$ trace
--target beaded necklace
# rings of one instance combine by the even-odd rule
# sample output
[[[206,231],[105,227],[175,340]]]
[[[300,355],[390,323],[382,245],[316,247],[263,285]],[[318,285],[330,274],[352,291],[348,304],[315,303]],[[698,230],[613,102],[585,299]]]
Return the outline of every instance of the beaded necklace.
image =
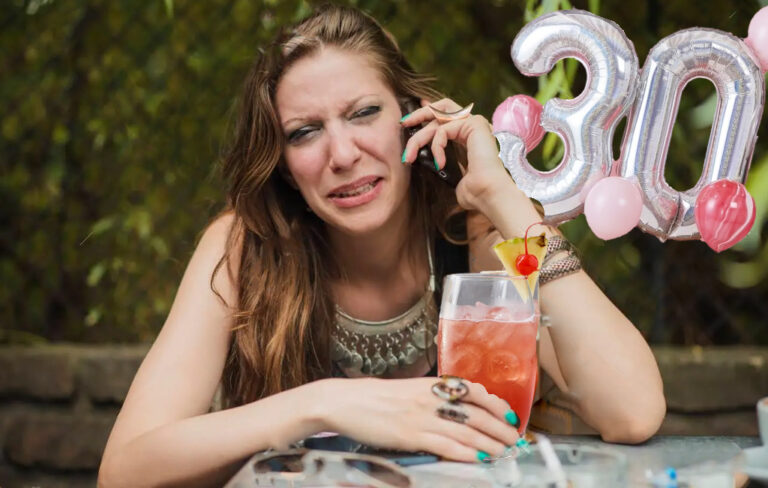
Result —
[[[331,340],[331,358],[339,367],[371,376],[382,376],[411,365],[428,353],[430,357],[436,357],[434,339],[437,332],[437,310],[434,304],[435,276],[431,246],[427,239],[427,251],[430,275],[426,293],[411,308],[394,318],[382,321],[368,321],[355,318],[347,314],[336,304],[335,309],[335,320]]]

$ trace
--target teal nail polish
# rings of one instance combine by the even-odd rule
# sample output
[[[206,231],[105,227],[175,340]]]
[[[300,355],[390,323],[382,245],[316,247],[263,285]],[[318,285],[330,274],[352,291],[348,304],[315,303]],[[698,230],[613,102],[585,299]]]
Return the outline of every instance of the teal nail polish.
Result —
[[[406,148],[403,152],[401,160],[401,162],[403,165],[406,161],[406,156],[407,150]]]
[[[519,427],[519,423],[520,421],[518,416],[515,411],[510,409],[510,410],[506,412],[505,417],[505,418],[508,423],[514,427]]]
[[[478,450],[476,456],[479,462],[486,463],[490,462],[490,455],[484,451]]]
[[[516,443],[517,448],[526,449],[530,446],[529,442],[524,439],[525,438],[520,438]]]
[[[405,121],[407,119],[413,114],[411,113],[407,113],[409,114],[404,115],[400,120],[401,123]]]
[[[438,164],[434,158],[433,156],[433,162],[435,167],[435,171],[438,172],[440,171],[440,169],[438,165]]]

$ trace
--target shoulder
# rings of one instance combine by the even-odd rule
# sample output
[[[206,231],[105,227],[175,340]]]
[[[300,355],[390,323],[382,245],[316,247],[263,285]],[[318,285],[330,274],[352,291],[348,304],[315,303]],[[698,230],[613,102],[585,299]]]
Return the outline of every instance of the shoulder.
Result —
[[[204,230],[200,239],[198,246],[202,245],[224,247],[232,231],[236,226],[237,220],[233,211],[225,211],[214,218]]]
[[[194,253],[191,263],[208,277],[210,283],[215,291],[231,306],[236,305],[231,301],[236,295],[240,259],[242,254],[243,236],[243,229],[240,221],[232,211],[227,211],[214,218],[201,235]]]

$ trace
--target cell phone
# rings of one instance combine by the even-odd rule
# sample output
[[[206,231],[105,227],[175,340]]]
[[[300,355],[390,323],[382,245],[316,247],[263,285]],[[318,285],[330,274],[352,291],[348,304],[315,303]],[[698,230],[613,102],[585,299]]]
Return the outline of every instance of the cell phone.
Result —
[[[352,452],[360,454],[368,454],[382,457],[399,465],[405,467],[438,462],[439,458],[433,454],[422,452],[414,452],[380,449],[364,444],[360,443],[355,440],[345,436],[339,435],[316,437],[311,437],[304,439],[301,443],[304,448],[343,452]]]
[[[455,151],[450,143],[445,149],[446,159],[446,163],[442,169],[436,171],[435,166],[434,158],[429,146],[424,146],[419,149],[414,166],[426,170],[431,174],[437,176],[439,179],[452,187],[456,187],[462,177],[462,173],[458,165]],[[403,105],[403,115],[410,113],[419,108],[419,100],[412,98],[405,101]],[[418,126],[404,127],[404,138],[406,141],[425,125],[423,124]]]

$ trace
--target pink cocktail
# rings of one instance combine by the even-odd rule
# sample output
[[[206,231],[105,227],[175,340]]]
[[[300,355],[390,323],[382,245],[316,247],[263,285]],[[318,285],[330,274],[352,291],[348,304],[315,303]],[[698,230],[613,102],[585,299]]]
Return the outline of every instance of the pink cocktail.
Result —
[[[538,367],[537,356],[537,330],[538,322],[533,300],[525,284],[519,280],[512,286],[487,281],[496,279],[516,280],[505,275],[468,274],[447,276],[441,311],[438,336],[438,372],[461,377],[484,385],[488,392],[496,395],[507,401],[520,418],[519,432],[524,432],[529,420],[536,384]],[[454,276],[463,276],[459,283],[453,283],[453,294],[448,279]],[[482,295],[487,295],[484,300],[465,305],[467,299],[480,299]],[[462,291],[454,290],[463,287]]]

